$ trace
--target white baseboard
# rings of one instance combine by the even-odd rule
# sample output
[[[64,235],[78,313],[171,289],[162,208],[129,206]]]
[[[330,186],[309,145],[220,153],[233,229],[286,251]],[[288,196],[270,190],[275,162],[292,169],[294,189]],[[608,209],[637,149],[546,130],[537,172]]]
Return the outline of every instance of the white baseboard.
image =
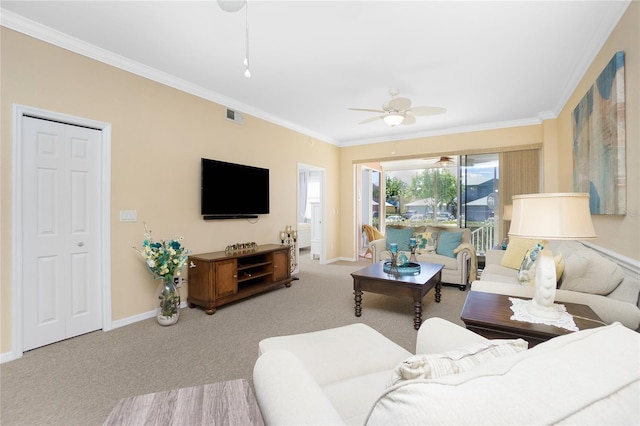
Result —
[[[112,322],[112,327],[113,329],[121,327],[135,323],[144,320],[151,318],[156,318],[156,309],[140,314],[132,316],[119,320]],[[186,308],[188,305],[186,301],[182,301],[180,305],[181,309]]]
[[[156,309],[140,314],[121,319],[122,320],[112,321],[111,330],[117,328],[132,324],[146,319],[155,318],[156,314]],[[13,352],[9,352],[0,354],[0,364],[14,360],[19,359],[22,355],[18,356]],[[182,301],[180,306],[181,308],[185,308],[189,305],[186,301]],[[103,330],[106,332],[107,330]]]

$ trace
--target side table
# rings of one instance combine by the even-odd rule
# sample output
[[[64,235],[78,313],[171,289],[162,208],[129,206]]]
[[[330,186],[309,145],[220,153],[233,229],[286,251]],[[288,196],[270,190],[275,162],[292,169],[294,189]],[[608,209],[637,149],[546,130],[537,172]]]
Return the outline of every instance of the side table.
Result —
[[[571,333],[571,330],[549,325],[524,322],[510,319],[512,315],[510,296],[476,291],[469,291],[461,315],[461,319],[465,324],[466,328],[490,339],[508,339],[521,338],[529,342],[529,348],[557,336]],[[573,315],[574,322],[580,330],[606,325],[590,307],[586,305],[562,302],[557,302],[565,306],[569,314]]]
[[[263,420],[253,393],[247,380],[243,379],[234,380],[166,391],[125,398],[119,401],[103,425],[191,425],[236,425],[240,426],[251,425],[264,426]]]

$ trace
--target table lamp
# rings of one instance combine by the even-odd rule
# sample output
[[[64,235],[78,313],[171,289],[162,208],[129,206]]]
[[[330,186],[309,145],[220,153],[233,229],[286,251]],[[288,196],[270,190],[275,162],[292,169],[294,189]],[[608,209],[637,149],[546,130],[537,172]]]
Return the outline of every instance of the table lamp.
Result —
[[[504,207],[502,220],[503,219],[505,221],[512,221],[513,205],[505,205]]]
[[[589,193],[544,193],[542,194],[530,194],[513,196],[513,206],[511,224],[509,231],[509,236],[543,240],[545,245],[548,240],[579,240],[596,238],[589,207]],[[549,250],[543,248],[538,255],[535,268],[535,290],[534,297],[528,307],[528,312],[534,316],[550,319],[559,319],[560,311],[554,303],[557,281],[555,266],[553,255]]]

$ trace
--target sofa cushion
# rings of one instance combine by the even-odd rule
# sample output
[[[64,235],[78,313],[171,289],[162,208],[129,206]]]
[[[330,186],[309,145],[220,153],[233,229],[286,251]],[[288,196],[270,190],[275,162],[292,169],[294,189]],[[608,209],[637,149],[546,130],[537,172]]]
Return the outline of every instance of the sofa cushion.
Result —
[[[390,385],[394,385],[404,380],[425,379],[436,378],[469,370],[475,366],[489,359],[516,353],[528,349],[528,343],[522,339],[496,340],[472,343],[455,350],[448,351],[441,354],[418,354],[408,358],[395,368]]]
[[[516,354],[489,360],[463,373],[445,376],[437,379],[404,381],[388,389],[374,405],[367,420],[368,425],[411,424],[583,424],[639,424],[640,418],[637,402],[640,398],[640,370],[638,366],[640,335],[618,324],[581,331],[558,337]],[[606,368],[600,367],[606,358]]]
[[[414,237],[413,236],[414,232],[413,228],[400,228],[388,227],[386,230],[386,247],[388,251],[390,248],[390,244],[395,243],[398,245],[398,251],[410,251],[409,244],[410,238]]]
[[[328,384],[322,387],[324,393],[335,409],[339,414],[344,424],[351,425],[363,425],[368,413],[380,394],[384,392],[388,385],[389,378],[392,373],[391,369],[364,375]],[[305,422],[300,424],[310,424]]]
[[[538,244],[543,245],[541,240],[532,239],[516,237],[511,237],[505,253],[501,261],[501,265],[516,270],[520,267],[526,251],[534,247]]]
[[[462,232],[441,232],[439,236],[436,252],[438,254],[448,256],[454,258],[456,257],[454,250],[460,245],[462,237]]]
[[[390,340],[374,329],[361,323],[356,323],[345,326],[300,334],[271,337],[259,341],[259,347],[260,355],[272,350],[280,349],[285,350],[295,355],[319,384],[321,386],[380,371],[392,371],[400,361],[410,356],[410,352]]]
[[[618,264],[612,261],[608,260],[591,250],[587,249],[573,251],[565,260],[565,271],[560,288],[564,290],[569,290],[593,294],[606,295],[612,292],[621,283],[624,278],[624,273]]]
[[[417,260],[420,262],[432,263],[443,264],[445,270],[458,270],[458,262],[457,258],[451,258],[451,257],[434,253],[425,253],[417,256]]]

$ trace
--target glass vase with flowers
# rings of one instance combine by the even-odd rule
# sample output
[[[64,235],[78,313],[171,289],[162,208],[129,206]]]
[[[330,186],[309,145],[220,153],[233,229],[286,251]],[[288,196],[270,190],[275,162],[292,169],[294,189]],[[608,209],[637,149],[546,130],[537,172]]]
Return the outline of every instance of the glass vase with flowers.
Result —
[[[145,237],[141,249],[133,248],[140,254],[144,260],[148,269],[155,279],[161,280],[157,293],[158,300],[157,321],[162,325],[168,325],[175,324],[178,320],[180,312],[180,295],[174,281],[174,277],[179,277],[183,268],[187,261],[189,252],[182,244],[183,237],[177,237],[173,239],[154,241],[149,230],[145,223]]]

